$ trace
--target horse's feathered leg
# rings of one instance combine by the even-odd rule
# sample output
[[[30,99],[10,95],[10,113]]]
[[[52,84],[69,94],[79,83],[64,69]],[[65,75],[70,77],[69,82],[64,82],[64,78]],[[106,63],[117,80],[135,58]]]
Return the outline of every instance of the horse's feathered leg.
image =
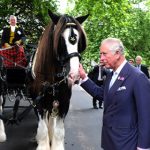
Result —
[[[57,117],[54,118],[54,125],[52,141],[51,150],[64,150],[64,135],[65,137],[64,123],[63,118],[61,118],[57,116]]]
[[[37,149],[35,150],[50,150],[49,138],[48,134],[48,130],[45,120],[40,117],[39,116],[39,121],[38,126],[36,138],[38,145]]]
[[[46,123],[47,123],[48,131],[50,143],[50,146],[52,144],[52,140],[54,132],[54,118],[51,117],[47,117],[48,119]]]
[[[5,142],[6,140],[6,136],[4,124],[3,120],[0,119],[0,142]],[[2,111],[3,111],[2,107],[3,99],[2,95],[0,95],[0,113],[2,116]]]

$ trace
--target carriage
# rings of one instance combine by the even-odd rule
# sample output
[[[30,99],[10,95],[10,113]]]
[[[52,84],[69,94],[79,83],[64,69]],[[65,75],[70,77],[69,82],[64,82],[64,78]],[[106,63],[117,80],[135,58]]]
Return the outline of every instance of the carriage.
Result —
[[[72,92],[72,85],[79,80],[79,72],[80,54],[85,50],[86,46],[86,35],[83,28],[82,28],[81,24],[87,19],[88,15],[82,16],[75,18],[71,16],[67,15],[59,15],[55,14],[48,10],[48,13],[52,21],[46,26],[38,44],[34,57],[31,57],[30,61],[27,66],[24,56],[22,59],[18,58],[17,63],[12,60],[5,64],[11,63],[15,68],[1,67],[6,69],[2,69],[0,78],[1,78],[1,93],[0,113],[2,113],[2,100],[6,101],[5,100],[7,96],[12,101],[12,94],[15,98],[15,101],[13,109],[13,117],[7,120],[0,115],[0,133],[0,141],[6,141],[6,136],[3,122],[9,122],[11,123],[19,121],[23,118],[24,114],[34,107],[35,112],[38,117],[38,126],[37,130],[36,139],[38,145],[36,150],[65,150],[64,143],[65,132],[64,125],[64,121],[69,109],[70,100]],[[17,113],[21,99],[25,99],[29,102],[29,106],[21,114],[21,116],[17,117]],[[22,55],[20,53],[20,58]]]
[[[2,106],[0,114],[0,119],[1,119],[7,124],[18,124],[32,108],[31,99],[31,97],[29,96],[27,84],[29,81],[28,71],[30,66],[29,56],[30,58],[33,54],[34,50],[30,51],[30,55],[28,50],[25,54],[23,46],[16,45],[9,48],[0,49],[0,91],[1,99],[0,103]],[[9,110],[10,114],[11,115],[6,115],[2,114],[2,108],[6,110]],[[8,104],[7,100],[8,101],[10,102]]]

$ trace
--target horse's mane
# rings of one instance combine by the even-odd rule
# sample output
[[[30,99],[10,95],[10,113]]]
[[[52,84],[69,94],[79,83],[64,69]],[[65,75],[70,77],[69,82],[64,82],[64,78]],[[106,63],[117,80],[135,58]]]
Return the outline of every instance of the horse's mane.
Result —
[[[39,87],[41,82],[46,81],[53,83],[55,82],[55,77],[56,73],[62,69],[59,65],[57,58],[58,58],[61,52],[62,55],[65,49],[65,44],[63,47],[60,42],[63,42],[61,36],[62,32],[63,32],[67,25],[67,23],[75,23],[78,31],[80,36],[79,41],[78,49],[79,53],[83,51],[86,47],[86,36],[84,31],[78,21],[77,22],[74,18],[67,15],[62,15],[64,16],[61,16],[56,26],[53,22],[52,22],[47,25],[39,41],[36,58],[35,67],[34,65],[34,70],[36,77],[35,82],[35,86],[36,88]]]

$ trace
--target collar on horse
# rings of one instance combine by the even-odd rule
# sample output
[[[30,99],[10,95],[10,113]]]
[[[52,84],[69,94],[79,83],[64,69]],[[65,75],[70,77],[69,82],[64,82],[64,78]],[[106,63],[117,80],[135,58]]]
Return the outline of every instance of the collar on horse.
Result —
[[[59,111],[58,106],[59,108],[59,102],[56,96],[56,93],[57,89],[59,86],[60,85],[64,82],[66,82],[67,78],[67,77],[66,75],[63,79],[55,83],[51,84],[50,83],[46,81],[42,83],[43,89],[42,87],[42,91],[39,94],[39,96],[37,96],[34,103],[33,102],[33,106],[37,108],[37,109],[42,115],[44,112],[44,110],[40,104],[41,102],[44,98],[47,93],[50,94],[53,100],[53,106],[51,112],[51,114],[50,114],[52,118],[54,118],[58,116]]]
[[[68,74],[66,69],[63,69],[63,72],[55,74],[57,75],[55,76],[62,78],[62,79],[52,84],[51,83],[47,81],[41,82],[42,86],[42,89],[39,94],[36,98],[34,102],[33,101],[33,106],[37,108],[37,109],[40,113],[44,113],[44,111],[40,104],[41,102],[47,94],[51,95],[53,103],[53,109],[52,107],[51,117],[55,117],[57,116],[59,112],[58,109],[59,105],[59,101],[57,99],[57,88],[63,83],[67,82]]]

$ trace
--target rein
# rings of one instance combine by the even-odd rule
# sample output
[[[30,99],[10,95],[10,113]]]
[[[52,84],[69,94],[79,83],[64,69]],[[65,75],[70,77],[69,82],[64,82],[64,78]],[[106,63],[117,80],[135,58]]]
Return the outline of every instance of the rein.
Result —
[[[13,64],[14,64],[15,68],[17,66],[23,69],[27,69],[27,67],[25,67],[19,64],[19,62],[21,62],[26,58],[24,58],[17,63],[1,55],[0,56],[9,62]]]
[[[15,46],[7,47],[9,48],[4,48],[0,49],[0,51],[11,50],[9,49],[15,48],[16,44]]]

